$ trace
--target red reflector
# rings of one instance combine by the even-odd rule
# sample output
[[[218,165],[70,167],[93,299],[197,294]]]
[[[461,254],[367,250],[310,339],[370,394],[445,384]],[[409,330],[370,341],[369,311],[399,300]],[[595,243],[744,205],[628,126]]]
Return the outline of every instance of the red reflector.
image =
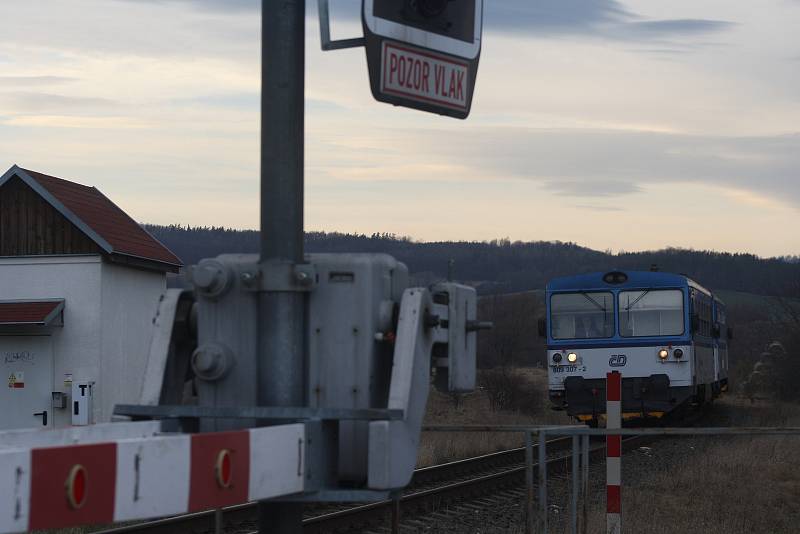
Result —
[[[192,512],[219,508],[247,502],[249,486],[250,435],[248,431],[235,431],[192,435],[189,511]]]
[[[218,485],[222,488],[227,488],[231,485],[232,479],[232,470],[233,472],[231,454],[229,450],[225,449],[219,452],[215,468],[215,474]]]
[[[88,473],[82,465],[78,464],[72,467],[65,484],[68,503],[72,509],[79,509],[85,504],[88,491]]]

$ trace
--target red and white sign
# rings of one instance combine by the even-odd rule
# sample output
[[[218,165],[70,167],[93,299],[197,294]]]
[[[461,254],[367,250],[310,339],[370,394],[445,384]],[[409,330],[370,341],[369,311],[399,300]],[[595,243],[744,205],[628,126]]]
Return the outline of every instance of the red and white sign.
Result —
[[[387,41],[383,41],[381,92],[394,96],[461,111],[468,110],[470,90],[469,64],[446,56]]]
[[[37,433],[21,432],[0,433],[0,534],[146,519],[219,508],[298,493],[304,491],[305,471],[305,427],[301,423],[229,432],[129,437],[137,429],[157,429],[148,422],[101,425],[89,429],[77,428]],[[78,445],[66,445],[80,440],[85,443]],[[30,441],[32,446],[21,446]],[[107,439],[117,433],[116,439]]]
[[[14,372],[9,375],[8,382],[8,387],[12,389],[23,389],[25,386],[24,376],[24,372]]]

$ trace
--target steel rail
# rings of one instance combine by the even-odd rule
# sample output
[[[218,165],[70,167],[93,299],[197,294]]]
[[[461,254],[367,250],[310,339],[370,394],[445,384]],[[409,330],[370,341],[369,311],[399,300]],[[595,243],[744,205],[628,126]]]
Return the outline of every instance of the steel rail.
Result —
[[[515,464],[524,464],[525,448],[520,447],[416,469],[408,489],[415,494],[427,491],[419,489],[445,481],[452,483],[457,479]],[[128,525],[120,526],[96,532],[95,534],[133,534],[137,533],[160,534],[167,534],[182,530],[193,531],[203,529],[214,530],[218,512],[211,510]],[[254,502],[224,508],[221,512],[226,523],[242,523],[256,520],[256,511]],[[337,513],[346,513],[352,509],[368,510],[378,507],[383,511],[391,501],[380,501],[306,519],[304,525],[319,522],[319,518],[327,516],[335,517]],[[566,450],[572,441],[570,437],[559,437],[547,441],[548,450],[555,451]]]
[[[399,500],[403,510],[412,512],[427,511],[440,508],[444,504],[466,498],[474,498],[481,495],[487,495],[512,486],[523,485],[526,467],[522,465],[491,474],[483,475],[424,490],[404,494]],[[355,529],[386,520],[394,502],[387,500],[329,513],[306,519],[303,523],[303,533],[312,533]],[[569,469],[571,454],[561,455],[547,460],[546,464],[549,470],[555,469],[559,472],[564,472]],[[637,436],[622,441],[624,449],[629,450],[639,445],[645,438]],[[592,456],[604,456],[605,444],[599,443],[588,451]],[[539,463],[533,463],[533,467],[537,472]]]

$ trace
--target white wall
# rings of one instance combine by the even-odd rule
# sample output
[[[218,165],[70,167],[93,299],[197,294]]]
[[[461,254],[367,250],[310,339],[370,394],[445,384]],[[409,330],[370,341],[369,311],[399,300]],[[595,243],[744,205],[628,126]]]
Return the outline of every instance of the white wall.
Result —
[[[94,399],[94,422],[105,422],[110,419],[115,403],[137,403],[153,329],[152,321],[160,298],[166,288],[166,277],[164,273],[136,269],[104,261],[99,255],[80,256],[0,258],[0,300],[27,300],[65,298],[64,327],[4,329],[2,333],[50,333],[53,340],[54,368],[53,391],[66,391],[63,383],[66,372],[72,374],[75,382],[95,382]],[[55,427],[71,425],[71,413],[68,409],[54,411]]]
[[[166,291],[166,277],[164,273],[130,268],[105,261],[102,266],[102,298],[101,351],[99,379],[95,396],[95,421],[109,421],[115,403],[137,403],[140,392],[149,348],[152,336],[153,320],[161,295]]]
[[[64,318],[64,327],[52,327],[45,330],[52,334],[54,364],[53,391],[64,391],[63,381],[65,373],[73,373],[75,380],[99,380],[98,372],[101,353],[101,288],[102,260],[100,255],[51,257],[47,256],[0,258],[0,300],[18,300],[60,298],[65,299]],[[55,410],[54,421],[57,427],[71,424],[70,410]]]

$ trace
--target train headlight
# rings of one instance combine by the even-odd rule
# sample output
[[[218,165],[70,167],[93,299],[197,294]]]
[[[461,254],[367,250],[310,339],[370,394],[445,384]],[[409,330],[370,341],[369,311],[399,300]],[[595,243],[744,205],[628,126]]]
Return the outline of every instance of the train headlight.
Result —
[[[571,363],[575,363],[577,360],[578,359],[578,355],[576,353],[572,352],[567,355],[567,360]]]
[[[673,354],[676,359],[679,359],[683,357],[684,353],[682,349],[678,348],[673,351]]]
[[[658,355],[661,360],[665,360],[667,359],[669,355],[669,351],[666,349],[661,349],[658,354]]]
[[[560,353],[554,353],[552,357],[553,362],[558,363],[560,363],[562,360],[562,354]]]

